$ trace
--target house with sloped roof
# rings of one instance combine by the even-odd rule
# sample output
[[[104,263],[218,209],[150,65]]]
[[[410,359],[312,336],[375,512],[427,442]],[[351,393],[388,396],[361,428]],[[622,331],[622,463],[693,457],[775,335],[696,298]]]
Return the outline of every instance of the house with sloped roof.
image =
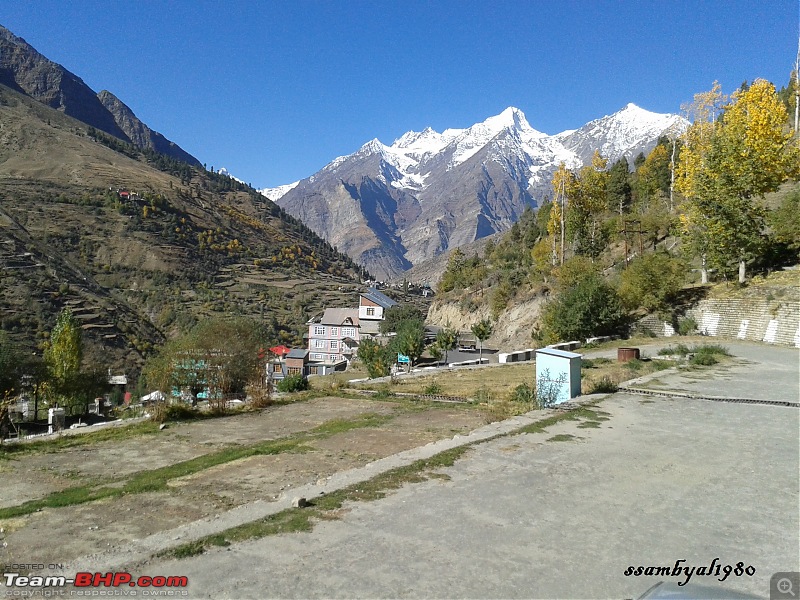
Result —
[[[307,322],[309,329],[308,333],[310,360],[316,363],[330,363],[334,364],[344,361],[349,361],[356,353],[361,336],[358,309],[327,308],[322,315],[313,318]]]
[[[328,308],[320,315],[314,317],[308,321],[308,349],[312,370],[316,366],[325,366],[322,370],[317,369],[319,375],[330,372],[327,367],[332,364],[335,370],[340,370],[340,364],[346,365],[356,355],[360,342],[366,337],[379,335],[379,323],[385,319],[385,311],[398,303],[375,289],[371,288],[359,295],[359,308]]]
[[[380,322],[384,320],[386,311],[393,306],[398,305],[395,301],[374,288],[370,288],[367,292],[360,294],[359,300],[358,317],[361,324],[361,334],[378,335]]]

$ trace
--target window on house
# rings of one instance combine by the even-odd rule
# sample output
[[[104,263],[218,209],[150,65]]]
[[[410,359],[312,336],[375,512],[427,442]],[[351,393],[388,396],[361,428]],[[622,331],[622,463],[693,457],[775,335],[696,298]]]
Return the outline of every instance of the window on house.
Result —
[[[336,340],[331,340],[330,345],[330,349],[333,350],[338,350],[339,348],[339,342]]]
[[[324,360],[324,354],[316,353],[314,354],[313,355],[313,359],[316,360]]]
[[[317,375],[318,373],[318,367],[314,366],[310,367],[310,374],[313,375]]]
[[[325,340],[321,340],[317,339],[312,341],[315,343],[313,344],[314,348],[320,349],[324,349],[326,347],[326,343]]]
[[[350,327],[346,328],[342,328],[342,336],[345,337],[349,337],[354,338],[355,336],[355,329]]]
[[[374,316],[375,314],[375,308],[373,307],[367,307],[366,312],[367,316]]]
[[[286,370],[288,375],[293,375],[298,374],[302,371],[300,367],[290,367]]]
[[[332,327],[330,333],[331,337],[337,337],[338,335],[338,328],[336,327]]]
[[[282,364],[280,363],[274,363],[272,366],[272,371],[275,373],[282,372]]]
[[[335,362],[338,358],[338,355],[332,354],[330,356],[329,354],[329,359],[331,362]]]
[[[317,336],[324,336],[325,334],[325,327],[323,326],[315,326],[314,329],[314,335]]]

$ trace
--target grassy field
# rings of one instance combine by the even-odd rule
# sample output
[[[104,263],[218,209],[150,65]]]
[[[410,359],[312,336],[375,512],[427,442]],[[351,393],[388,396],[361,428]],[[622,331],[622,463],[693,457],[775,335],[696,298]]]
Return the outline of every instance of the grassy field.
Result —
[[[467,368],[442,370],[419,376],[399,379],[389,386],[391,392],[422,394],[437,394],[487,400],[498,399],[508,396],[516,386],[524,383],[533,384],[535,377],[535,362],[513,364],[471,369]],[[370,389],[383,390],[387,384],[374,384],[364,383],[356,386]]]

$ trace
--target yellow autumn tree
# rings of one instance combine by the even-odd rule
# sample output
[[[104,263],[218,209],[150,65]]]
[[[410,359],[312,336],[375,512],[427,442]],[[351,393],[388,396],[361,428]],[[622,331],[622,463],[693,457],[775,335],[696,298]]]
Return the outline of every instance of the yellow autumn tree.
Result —
[[[726,272],[738,262],[740,283],[745,281],[746,262],[758,254],[763,236],[765,209],[761,201],[766,193],[776,190],[783,181],[800,174],[800,152],[791,132],[786,126],[788,116],[771,83],[757,79],[749,88],[738,91],[719,120],[709,120],[709,114],[713,114],[713,95],[703,121],[693,125],[687,133],[678,168],[678,188],[686,198],[682,208],[681,220],[684,238],[714,266]]]
[[[606,191],[609,175],[606,170],[607,164],[607,159],[603,158],[597,149],[595,150],[591,164],[581,168],[577,177],[567,181],[571,191],[569,200],[568,235],[575,243],[576,253],[596,257],[602,250],[603,242],[599,220],[600,214],[604,211],[606,203]]]
[[[559,255],[558,251],[561,237],[560,237],[562,218],[562,213],[560,203],[553,201],[547,224],[547,229],[548,237],[552,243],[552,265],[554,266],[558,263]]]

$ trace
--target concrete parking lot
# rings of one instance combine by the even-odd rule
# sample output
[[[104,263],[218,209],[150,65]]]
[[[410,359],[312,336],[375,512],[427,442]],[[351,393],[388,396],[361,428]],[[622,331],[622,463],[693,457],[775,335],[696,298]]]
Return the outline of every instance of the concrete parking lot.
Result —
[[[648,566],[706,566],[713,562],[755,568],[755,575],[729,576],[724,583],[710,576],[693,576],[692,583],[719,585],[769,598],[769,579],[775,571],[799,571],[800,409],[788,407],[616,394],[599,405],[610,417],[596,428],[581,427],[575,422],[561,422],[542,433],[507,436],[473,447],[465,457],[443,471],[449,477],[406,486],[381,501],[351,504],[341,520],[321,523],[310,533],[275,536],[213,550],[196,558],[152,562],[142,569],[148,574],[188,575],[190,597],[225,598],[305,597],[364,598],[635,598],[659,580],[685,581],[686,577],[626,576],[627,567]],[[739,377],[758,381],[758,365],[785,365],[770,372],[762,387],[778,383],[782,395],[797,392],[797,350],[760,347],[745,357],[751,364],[714,387],[740,397]]]

